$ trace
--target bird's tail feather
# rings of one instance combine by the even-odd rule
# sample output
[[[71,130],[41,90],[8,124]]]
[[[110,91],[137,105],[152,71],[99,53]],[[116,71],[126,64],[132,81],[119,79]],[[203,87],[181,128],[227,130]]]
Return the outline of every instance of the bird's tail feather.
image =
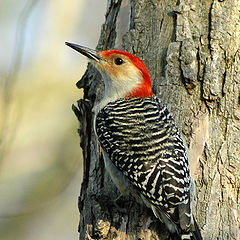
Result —
[[[193,218],[194,222],[195,231],[193,231],[192,235],[193,233],[193,238],[191,239],[196,240],[203,240],[203,238],[202,238],[200,230],[196,222],[195,218]]]

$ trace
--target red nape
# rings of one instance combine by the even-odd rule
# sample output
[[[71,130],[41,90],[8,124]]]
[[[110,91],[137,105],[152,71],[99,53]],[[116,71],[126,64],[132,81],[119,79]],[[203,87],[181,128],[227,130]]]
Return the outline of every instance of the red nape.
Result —
[[[113,54],[118,54],[123,55],[130,59],[131,62],[141,71],[143,79],[143,83],[141,84],[131,93],[124,97],[127,98],[137,97],[142,98],[149,97],[153,97],[151,81],[150,75],[148,70],[144,63],[137,57],[136,56],[129,53],[121,50],[114,49],[112,50],[107,50],[102,52],[102,53],[105,57],[109,56]]]

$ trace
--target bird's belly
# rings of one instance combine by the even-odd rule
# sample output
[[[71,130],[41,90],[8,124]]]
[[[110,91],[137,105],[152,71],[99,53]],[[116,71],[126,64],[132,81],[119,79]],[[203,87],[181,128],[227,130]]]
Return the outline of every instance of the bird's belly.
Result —
[[[143,204],[143,201],[140,195],[140,194],[127,177],[119,170],[117,168],[112,162],[109,158],[107,154],[104,150],[103,151],[102,149],[105,166],[105,167],[111,178],[113,182],[123,196],[128,196],[130,195],[134,197],[138,203]]]

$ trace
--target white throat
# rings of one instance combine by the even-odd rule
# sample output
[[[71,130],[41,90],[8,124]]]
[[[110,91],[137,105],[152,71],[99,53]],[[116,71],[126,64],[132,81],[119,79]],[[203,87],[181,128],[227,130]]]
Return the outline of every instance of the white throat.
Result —
[[[111,77],[107,74],[105,72],[101,72],[101,74],[103,78],[105,87],[103,99],[93,108],[93,110],[96,114],[105,106],[110,102],[115,101],[118,99],[123,98],[137,88],[142,82],[142,75],[139,70],[133,69],[136,71],[127,71],[131,73],[132,74],[125,76],[126,75],[121,75],[116,78],[117,77],[111,76]]]

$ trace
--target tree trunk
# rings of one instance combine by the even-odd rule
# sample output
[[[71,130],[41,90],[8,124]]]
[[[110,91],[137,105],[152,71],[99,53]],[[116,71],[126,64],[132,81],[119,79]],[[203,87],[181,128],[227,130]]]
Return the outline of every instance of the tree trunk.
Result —
[[[240,239],[240,215],[239,211],[240,195],[239,191],[240,183],[240,58],[240,24],[239,20],[240,0],[177,0],[118,0],[109,0],[105,23],[102,28],[101,35],[97,49],[102,50],[117,48],[126,50],[142,59],[149,69],[153,84],[154,93],[159,96],[168,107],[175,119],[184,139],[189,154],[191,173],[196,182],[197,190],[197,205],[195,215],[204,239]],[[92,123],[93,115],[91,110],[94,104],[101,98],[103,91],[103,85],[100,74],[89,64],[87,71],[77,85],[80,88],[84,88],[84,99],[78,101],[78,108],[72,107],[80,122],[80,127],[79,131],[84,160],[84,175],[79,202],[79,209],[81,214],[79,227],[80,239],[168,239],[168,234],[163,224],[156,220],[151,211],[127,199],[121,203],[126,212],[119,212],[111,202],[120,195],[105,169],[99,146],[94,135]]]

